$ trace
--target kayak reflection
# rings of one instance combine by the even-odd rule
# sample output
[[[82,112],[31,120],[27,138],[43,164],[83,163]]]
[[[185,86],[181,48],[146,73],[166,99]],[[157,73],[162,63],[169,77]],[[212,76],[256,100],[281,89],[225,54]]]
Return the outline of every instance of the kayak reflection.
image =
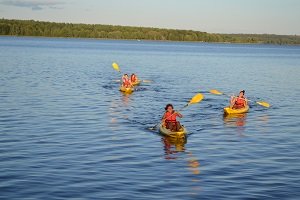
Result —
[[[242,113],[244,114],[236,114],[224,115],[223,119],[225,124],[228,126],[242,127],[246,125],[246,123],[247,113]]]
[[[130,98],[130,94],[123,94],[121,98],[123,105],[123,106],[128,107],[130,103],[131,99]]]
[[[189,170],[193,174],[197,175],[200,174],[200,169],[199,171],[200,164],[198,160],[192,153],[193,152],[186,152],[185,145],[187,142],[186,136],[185,138],[167,137],[162,137],[162,141],[164,145],[165,157],[165,159],[170,160],[174,160],[178,158],[176,154],[180,152],[185,152],[185,155],[187,155],[187,166]],[[197,181],[197,179],[193,178],[193,181]]]
[[[193,156],[194,155],[190,152],[188,153],[189,157],[188,162],[188,167],[191,172],[196,175],[199,174],[200,174],[200,169],[199,171],[200,164],[197,158]],[[193,181],[197,181],[197,179],[193,179]]]
[[[187,141],[186,137],[182,138],[172,137],[162,137],[162,139],[161,139],[164,145],[165,157],[165,159],[169,160],[171,159],[175,159],[177,158],[175,154],[179,152],[184,152],[185,150],[184,144],[185,145]]]

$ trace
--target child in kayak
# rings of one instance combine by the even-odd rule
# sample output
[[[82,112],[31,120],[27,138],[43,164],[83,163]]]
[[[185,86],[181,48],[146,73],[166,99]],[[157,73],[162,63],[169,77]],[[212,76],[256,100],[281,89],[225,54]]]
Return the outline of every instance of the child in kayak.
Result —
[[[128,74],[124,74],[122,77],[122,86],[127,88],[132,87],[132,84],[130,79],[129,78]]]
[[[165,108],[165,112],[162,118],[162,123],[166,128],[171,130],[172,131],[179,131],[181,128],[180,122],[178,121],[177,121],[176,117],[180,117],[181,118],[183,117],[179,112],[175,111],[172,104],[167,104]]]
[[[133,72],[131,76],[131,81],[132,83],[136,83],[138,80],[137,74],[136,76]]]
[[[244,90],[240,91],[240,92],[238,97],[233,97],[232,95],[230,102],[230,108],[235,109],[239,109],[244,108],[246,107],[248,103],[247,100],[244,95],[245,95],[245,90]]]

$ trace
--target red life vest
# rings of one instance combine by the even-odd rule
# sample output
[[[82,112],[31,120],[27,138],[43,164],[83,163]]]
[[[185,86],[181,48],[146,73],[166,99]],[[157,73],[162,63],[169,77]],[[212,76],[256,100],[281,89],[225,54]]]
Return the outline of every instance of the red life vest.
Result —
[[[130,82],[128,78],[123,77],[122,79],[124,87],[125,86],[129,86],[130,84]]]
[[[177,120],[176,121],[177,114],[172,113],[168,112],[166,112],[165,115],[165,121],[168,122],[176,122]]]
[[[234,107],[239,108],[243,108],[244,107],[245,99],[243,98],[237,97],[236,101],[235,102]]]
[[[131,80],[133,83],[137,81],[136,75],[131,75]]]

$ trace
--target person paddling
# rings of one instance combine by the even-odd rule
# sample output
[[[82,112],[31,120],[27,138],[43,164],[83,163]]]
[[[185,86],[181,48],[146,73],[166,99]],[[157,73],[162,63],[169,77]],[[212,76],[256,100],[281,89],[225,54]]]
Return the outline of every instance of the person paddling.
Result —
[[[130,79],[129,78],[128,74],[124,74],[122,77],[122,86],[128,88],[128,87],[132,87],[132,84]]]
[[[234,109],[238,109],[245,108],[247,106],[248,102],[244,95],[245,95],[245,90],[241,90],[243,91],[240,91],[239,96],[237,97],[232,96],[230,100],[230,108]]]
[[[131,81],[132,83],[136,83],[138,80],[137,74],[136,76],[133,72],[131,76]]]
[[[167,104],[165,108],[165,112],[162,118],[162,123],[166,128],[171,130],[172,131],[179,131],[181,128],[180,122],[175,118],[179,117],[181,118],[183,117],[179,112],[175,111],[172,104]]]

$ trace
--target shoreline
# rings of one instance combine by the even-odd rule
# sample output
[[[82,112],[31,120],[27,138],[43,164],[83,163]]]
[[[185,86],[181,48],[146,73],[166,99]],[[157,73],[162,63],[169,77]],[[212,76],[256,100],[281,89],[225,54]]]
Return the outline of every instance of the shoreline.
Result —
[[[0,21],[0,35],[16,37],[31,37],[64,38],[79,38],[109,40],[126,40],[130,41],[134,40],[141,41],[175,42],[208,43],[231,44],[263,44],[286,45],[300,45],[300,35],[287,35],[265,34],[232,34],[210,33],[199,31],[161,28],[141,27],[113,25],[91,24],[62,23],[30,20],[22,20],[6,19],[2,18]]]
[[[8,37],[27,38],[45,38],[64,39],[76,39],[95,40],[99,40],[106,41],[104,40],[121,41],[127,41],[146,42],[161,42],[170,43],[174,42],[179,43],[193,43],[216,44],[229,44],[248,45],[263,45],[282,46],[300,46],[300,44],[282,44],[266,43],[262,42],[250,43],[228,42],[215,42],[195,41],[186,41],[166,40],[156,40],[136,39],[123,39],[103,38],[99,38],[79,37],[62,37],[38,36],[32,36],[14,35],[0,35],[0,37]]]

